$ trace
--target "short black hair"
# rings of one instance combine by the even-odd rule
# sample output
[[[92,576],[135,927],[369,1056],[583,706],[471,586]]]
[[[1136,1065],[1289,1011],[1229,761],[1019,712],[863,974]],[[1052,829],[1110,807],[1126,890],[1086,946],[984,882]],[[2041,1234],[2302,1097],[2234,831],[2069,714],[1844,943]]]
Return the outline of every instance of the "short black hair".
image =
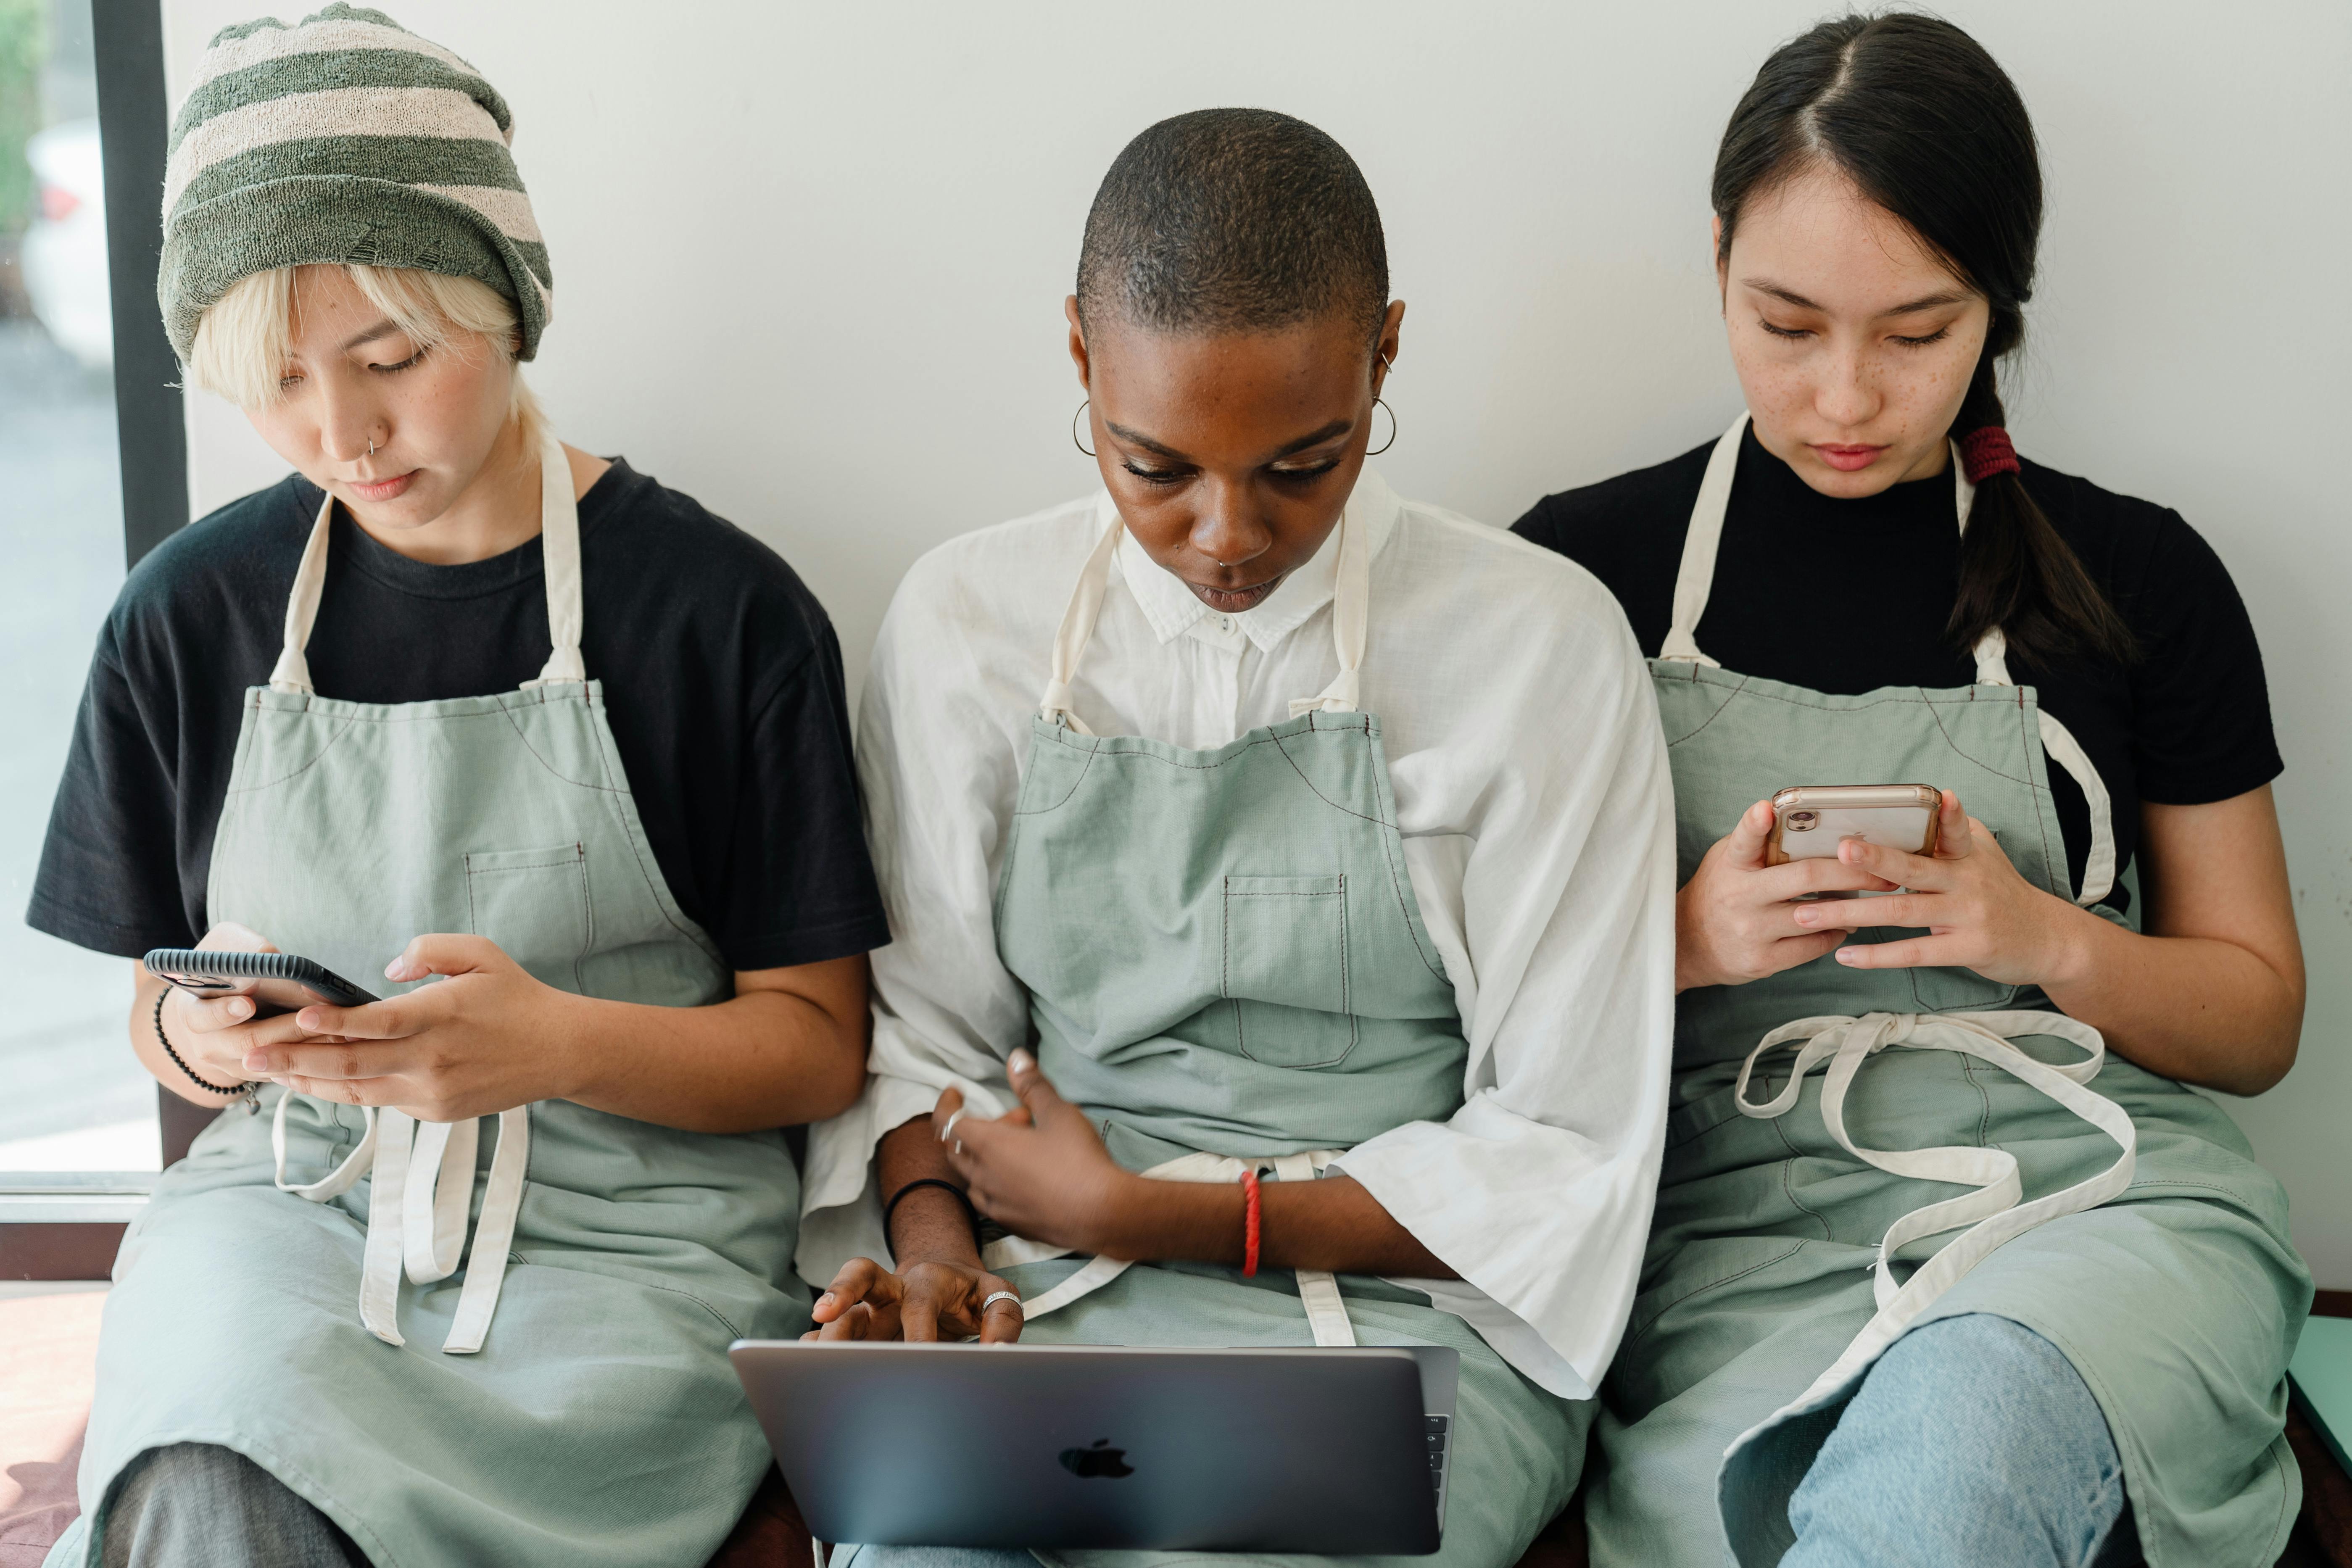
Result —
[[[1135,137],[1118,155],[1097,193],[1086,226],[1076,288],[1082,321],[1115,320],[1164,332],[1276,329],[1339,311],[1360,318],[1375,340],[1390,299],[1384,237],[1373,195],[1352,157],[1327,133],[1294,117],[1262,109],[1209,109],[1165,119]]]

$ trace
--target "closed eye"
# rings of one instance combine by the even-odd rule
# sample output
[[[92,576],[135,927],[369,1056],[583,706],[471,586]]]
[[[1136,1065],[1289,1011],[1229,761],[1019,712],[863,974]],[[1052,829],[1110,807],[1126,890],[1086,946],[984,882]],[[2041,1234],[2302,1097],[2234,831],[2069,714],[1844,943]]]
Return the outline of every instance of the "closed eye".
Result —
[[[1950,328],[1947,326],[1932,333],[1920,336],[1896,336],[1894,341],[1904,345],[1913,347],[1922,347],[1944,341],[1950,335]]]
[[[1126,471],[1149,483],[1159,485],[1171,485],[1190,477],[1186,470],[1180,469],[1152,469],[1140,467],[1131,459],[1123,459],[1122,466]]]
[[[1811,329],[1795,329],[1780,327],[1769,320],[1759,317],[1759,325],[1769,335],[1790,340],[1807,338],[1814,335]]]

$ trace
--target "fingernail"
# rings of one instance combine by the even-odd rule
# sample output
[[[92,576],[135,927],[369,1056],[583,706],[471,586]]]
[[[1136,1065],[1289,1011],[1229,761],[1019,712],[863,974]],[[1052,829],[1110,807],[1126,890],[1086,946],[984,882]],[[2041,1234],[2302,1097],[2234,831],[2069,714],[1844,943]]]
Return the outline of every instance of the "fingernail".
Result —
[[[1817,923],[1819,919],[1819,911],[1809,907],[1799,909],[1794,914],[1795,922],[1805,927]]]
[[[314,1011],[307,1008],[298,1013],[296,1019],[298,1026],[307,1031],[316,1031],[319,1025],[319,1016]]]
[[[243,1064],[245,1070],[251,1073],[265,1073],[274,1070],[278,1064],[265,1053],[253,1053],[247,1056]]]
[[[1009,1055],[1008,1063],[1010,1069],[1015,1072],[1024,1072],[1035,1069],[1035,1061],[1031,1053],[1024,1048],[1016,1048]]]
[[[254,1005],[250,1000],[240,997],[232,1000],[229,1004],[228,1010],[232,1017],[240,1021],[249,1016],[254,1012]]]
[[[1852,964],[1858,963],[1863,951],[1858,947],[1846,947],[1837,950],[1834,955],[1840,963]]]
[[[821,1307],[830,1303],[835,1300],[834,1293],[828,1291],[820,1295],[816,1300],[814,1306]]]

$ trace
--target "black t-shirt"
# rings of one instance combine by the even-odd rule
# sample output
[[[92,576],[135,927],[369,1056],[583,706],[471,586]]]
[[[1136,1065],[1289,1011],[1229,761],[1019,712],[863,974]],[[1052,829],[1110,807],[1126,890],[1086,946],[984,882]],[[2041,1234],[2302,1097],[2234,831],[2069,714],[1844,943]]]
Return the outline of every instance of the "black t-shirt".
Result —
[[[2010,673],[2076,737],[2111,795],[2119,876],[2137,846],[2137,801],[2185,805],[2221,801],[2260,786],[2281,773],[2259,647],[2242,602],[2220,558],[2177,513],[2026,461],[2023,483],[2138,639],[2141,658],[2128,668],[2080,658],[2042,668],[2011,653]],[[1706,610],[1695,634],[1702,650],[1729,670],[1834,694],[1856,694],[1886,686],[1957,687],[1973,682],[1974,658],[1945,632],[1958,591],[1959,547],[1953,480],[1948,472],[1854,500],[1823,497],[1762,447],[1750,427],[1743,441]],[[1713,442],[1666,463],[1542,500],[1515,525],[1515,532],[1579,561],[1615,592],[1646,654],[1656,657],[1667,631],[1684,538]],[[2079,887],[2089,844],[2088,805],[2074,782],[2053,763],[2049,772],[2074,887]],[[1757,780],[1758,795],[1805,780]],[[2120,910],[2127,900],[2120,889],[2106,900]]]
[[[825,613],[788,565],[762,543],[617,460],[580,501],[584,665],[602,684],[609,724],[655,856],[675,898],[739,972],[800,964],[868,952],[888,937],[863,833],[838,645]],[[279,652],[287,600],[322,492],[292,475],[189,526],[152,552],[131,574],[100,635],[26,916],[31,925],[84,947],[134,957],[156,946],[190,946],[205,931],[207,872],[248,688],[267,683]],[[423,564],[379,544],[337,510],[321,604],[307,655],[317,690],[333,698],[384,705],[506,692],[538,675],[551,649],[540,541],[460,566]]]

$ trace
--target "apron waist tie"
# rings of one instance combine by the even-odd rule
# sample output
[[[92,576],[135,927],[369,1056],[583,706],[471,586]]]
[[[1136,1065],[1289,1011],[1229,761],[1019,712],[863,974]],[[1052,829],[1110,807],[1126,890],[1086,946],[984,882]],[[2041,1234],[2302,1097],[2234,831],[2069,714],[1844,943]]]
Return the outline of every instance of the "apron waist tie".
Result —
[[[1831,1368],[1781,1415],[1806,1407],[1865,1367],[1944,1293],[2000,1244],[2051,1220],[2095,1207],[2120,1194],[2133,1178],[2137,1131],[2127,1111],[2084,1086],[2104,1065],[2104,1039],[2096,1029],[2062,1014],[2030,1009],[1932,1015],[1874,1013],[1859,1016],[1824,1016],[1793,1021],[1766,1035],[1743,1063],[1735,1088],[1736,1108],[1748,1118],[1777,1119],[1794,1106],[1809,1072],[1828,1063],[1820,1108],[1829,1133],[1847,1152],[1872,1166],[1903,1176],[1974,1187],[1977,1191],[1915,1209],[1887,1228],[1874,1262],[1876,1314]],[[2118,1143],[2120,1155],[2107,1169],[2074,1185],[2023,1204],[2016,1156],[2002,1149],[1958,1145],[1907,1151],[1879,1151],[1856,1144],[1843,1118],[1846,1093],[1864,1060],[1889,1047],[1959,1051],[2001,1068],[2101,1129]],[[1772,1100],[1758,1105],[1747,1096],[1759,1059],[1792,1043],[1798,1055],[1787,1083]],[[1892,1269],[1896,1252],[1909,1241],[1969,1226],[1898,1287]],[[2060,1037],[2084,1049],[2084,1059],[2061,1066],[2043,1064],[2009,1043],[2027,1034]]]
[[[1189,1153],[1140,1173],[1149,1179],[1213,1184],[1238,1184],[1245,1170],[1269,1171],[1280,1181],[1315,1180],[1344,1151],[1321,1150],[1249,1161],[1205,1152]],[[1318,1347],[1353,1347],[1357,1342],[1333,1273],[1325,1270],[1296,1269],[1300,1298]],[[1033,1321],[1073,1303],[1112,1281],[1132,1266],[1132,1261],[1097,1256],[1060,1283],[1023,1304],[1024,1321]],[[1024,1237],[1007,1237],[983,1248],[983,1265],[992,1270],[1067,1255],[1067,1250]]]
[[[396,1323],[401,1271],[418,1284],[435,1283],[456,1273],[461,1258],[478,1146],[479,1119],[453,1123],[423,1122],[392,1108],[362,1108],[366,1129],[358,1145],[326,1177],[310,1184],[290,1184],[285,1179],[287,1109],[296,1096],[289,1090],[277,1105],[271,1128],[277,1186],[309,1201],[326,1202],[351,1189],[363,1174],[372,1181],[360,1299],[362,1323],[379,1338],[394,1347],[405,1344]],[[472,1259],[443,1352],[471,1353],[481,1350],[500,1289],[519,1213],[530,1139],[528,1106],[499,1112],[498,1142],[474,1238]]]

